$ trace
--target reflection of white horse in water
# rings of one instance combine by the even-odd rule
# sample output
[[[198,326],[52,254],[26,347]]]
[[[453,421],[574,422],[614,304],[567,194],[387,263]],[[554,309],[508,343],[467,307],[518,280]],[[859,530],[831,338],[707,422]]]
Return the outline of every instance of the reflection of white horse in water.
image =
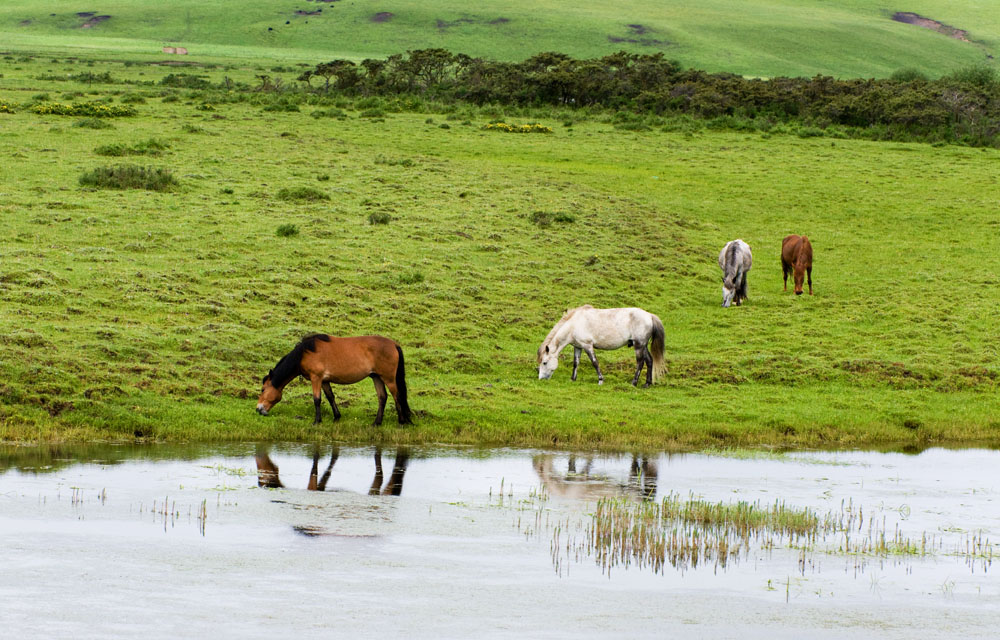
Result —
[[[602,384],[604,380],[593,349],[613,350],[627,345],[635,348],[637,367],[632,384],[636,386],[644,364],[647,370],[645,387],[649,386],[665,372],[664,356],[665,346],[665,334],[663,325],[658,317],[639,308],[596,309],[589,304],[568,310],[553,328],[538,349],[539,379],[549,379],[557,367],[559,354],[568,345],[574,345],[574,361],[571,379],[576,381],[581,351],[586,352],[598,374],[598,384]],[[646,346],[651,341],[651,349]]]
[[[537,454],[532,459],[532,464],[542,486],[549,495],[572,499],[594,499],[608,497],[617,497],[628,494],[635,495],[645,500],[655,498],[657,483],[657,466],[655,460],[651,460],[644,456],[632,456],[627,482],[623,483],[610,478],[606,475],[593,473],[593,457],[587,457],[583,462],[583,466],[578,468],[576,455],[569,455],[566,472],[562,473],[555,468],[555,456],[551,454]]]

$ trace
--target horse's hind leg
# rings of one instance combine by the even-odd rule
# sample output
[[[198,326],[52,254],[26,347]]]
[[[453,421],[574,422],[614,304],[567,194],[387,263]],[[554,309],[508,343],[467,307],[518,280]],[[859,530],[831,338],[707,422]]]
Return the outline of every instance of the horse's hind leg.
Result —
[[[322,389],[333,411],[335,421],[340,419],[341,414],[336,404],[333,392],[329,382],[323,382]]]
[[[581,349],[577,347],[574,347],[573,368],[571,378],[572,381],[576,381],[579,363],[580,361]]]
[[[653,359],[652,355],[647,346],[644,350],[644,357],[646,364],[646,383],[643,387],[648,387],[652,385],[652,381]]]
[[[315,415],[314,424],[321,424],[321,393],[322,381],[319,377],[312,379],[313,396],[315,409]]]
[[[781,262],[783,271],[784,281],[784,291],[787,291],[787,284],[788,276],[791,270],[791,265],[782,258]]]
[[[391,394],[394,400],[394,404],[397,414],[397,419],[400,425],[409,423],[403,416],[402,407],[399,396],[399,391],[395,381],[390,379],[385,382],[386,387]]]
[[[747,277],[745,272],[741,276],[740,286],[739,290],[737,294],[737,304],[738,306],[742,304],[742,302],[748,299],[747,290]]]
[[[379,403],[378,409],[374,424],[376,426],[381,425],[383,419],[384,411],[388,395],[386,391],[386,383],[376,374],[372,374],[371,377],[373,380]]]
[[[604,378],[599,366],[597,359],[592,346],[585,346],[584,349],[591,361],[598,375],[598,383],[599,385],[603,384]]]
[[[646,364],[645,352],[646,350],[644,346],[637,346],[635,350],[637,368],[632,382],[633,386],[637,386],[637,383],[644,365]]]

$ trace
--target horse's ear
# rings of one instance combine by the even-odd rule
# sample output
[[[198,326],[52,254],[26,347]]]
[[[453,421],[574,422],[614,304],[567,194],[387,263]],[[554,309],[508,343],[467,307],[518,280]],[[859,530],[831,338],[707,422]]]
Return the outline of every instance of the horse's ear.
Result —
[[[547,344],[545,347],[545,352],[548,353],[549,351],[549,347]]]

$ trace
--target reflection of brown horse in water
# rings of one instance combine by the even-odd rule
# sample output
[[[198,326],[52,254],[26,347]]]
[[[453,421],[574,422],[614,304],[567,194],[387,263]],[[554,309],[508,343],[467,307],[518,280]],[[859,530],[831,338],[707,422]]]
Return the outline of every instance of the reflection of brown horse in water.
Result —
[[[393,467],[389,480],[383,487],[382,452],[381,448],[376,448],[374,456],[375,466],[375,473],[368,495],[390,495],[397,496],[401,494],[404,476],[408,465],[409,453],[404,447],[397,450]],[[258,447],[255,457],[258,474],[258,486],[270,488],[283,488],[278,467],[271,459],[266,447]],[[313,460],[307,488],[311,491],[325,491],[334,466],[339,457],[339,447],[333,447],[330,459],[321,477],[319,473],[320,451],[318,445],[313,451]]]
[[[582,469],[578,470],[576,455],[569,455],[566,474],[559,473],[555,468],[555,457],[551,454],[540,454],[533,457],[532,463],[542,485],[549,494],[564,498],[581,499],[594,499],[604,497],[617,497],[623,495],[632,494],[644,500],[650,500],[655,497],[657,485],[657,466],[655,460],[651,460],[645,456],[632,456],[627,483],[623,484],[611,480],[605,476],[592,474],[593,459],[587,456]]]
[[[787,291],[787,283],[789,272],[793,273],[794,291],[796,295],[803,295],[803,280],[807,274],[808,280],[809,294],[813,295],[811,278],[812,264],[812,246],[807,236],[790,235],[783,238],[781,258],[784,280],[784,290]]]
[[[340,418],[340,412],[336,404],[330,383],[346,385],[355,383],[367,377],[373,379],[379,403],[374,425],[381,425],[387,397],[386,388],[393,396],[399,424],[411,423],[411,415],[407,400],[403,353],[399,345],[391,339],[378,336],[348,337],[342,338],[321,334],[304,337],[290,353],[286,354],[262,381],[262,388],[257,407],[258,413],[266,416],[272,407],[281,400],[284,387],[298,375],[311,380],[315,410],[314,424],[321,423],[321,390],[326,395],[336,420]]]

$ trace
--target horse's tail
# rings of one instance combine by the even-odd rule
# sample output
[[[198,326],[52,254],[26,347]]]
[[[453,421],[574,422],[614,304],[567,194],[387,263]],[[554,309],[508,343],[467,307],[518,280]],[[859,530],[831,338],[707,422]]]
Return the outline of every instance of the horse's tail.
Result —
[[[398,362],[396,370],[395,381],[397,389],[397,395],[395,399],[397,406],[400,424],[409,424],[411,421],[411,411],[407,399],[407,389],[405,379],[404,356],[400,346],[396,344],[396,348],[398,355]]]
[[[651,349],[653,361],[653,381],[657,380],[665,374],[667,369],[664,359],[665,353],[665,330],[663,324],[656,315],[651,314],[653,328],[652,333]]]

